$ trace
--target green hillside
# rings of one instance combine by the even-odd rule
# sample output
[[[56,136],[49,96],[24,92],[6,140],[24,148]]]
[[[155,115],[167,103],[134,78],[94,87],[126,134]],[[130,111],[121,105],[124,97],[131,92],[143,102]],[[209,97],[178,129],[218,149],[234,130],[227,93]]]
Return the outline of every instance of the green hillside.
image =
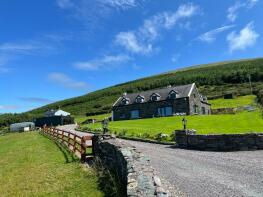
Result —
[[[169,85],[178,85],[191,83],[195,82],[199,86],[200,92],[210,97],[223,95],[226,92],[236,92],[239,94],[244,95],[249,94],[248,74],[250,73],[253,84],[255,90],[263,88],[263,84],[261,83],[263,80],[263,58],[259,58],[257,59],[225,62],[203,65],[204,66],[189,67],[189,69],[184,69],[145,78],[132,81],[96,91],[79,97],[69,99],[51,104],[31,111],[31,113],[37,114],[43,112],[49,108],[56,108],[59,106],[63,109],[77,115],[83,115],[87,113],[107,113],[116,99],[124,92],[132,93],[166,86]]]
[[[59,107],[66,111],[70,112],[74,115],[88,115],[108,113],[111,109],[112,105],[119,96],[124,92],[132,93],[162,87],[169,85],[181,85],[195,82],[199,88],[200,92],[210,98],[217,98],[228,92],[234,92],[240,95],[245,95],[250,94],[250,87],[248,81],[248,76],[250,74],[254,92],[263,89],[263,58],[258,58],[256,59],[251,59],[235,61],[222,62],[210,64],[195,66],[190,67],[149,77],[136,80],[106,88],[81,96],[61,101],[38,108],[26,113],[27,115],[34,116],[41,114],[45,111],[52,108],[57,108]],[[0,117],[0,125],[1,123],[1,115]]]

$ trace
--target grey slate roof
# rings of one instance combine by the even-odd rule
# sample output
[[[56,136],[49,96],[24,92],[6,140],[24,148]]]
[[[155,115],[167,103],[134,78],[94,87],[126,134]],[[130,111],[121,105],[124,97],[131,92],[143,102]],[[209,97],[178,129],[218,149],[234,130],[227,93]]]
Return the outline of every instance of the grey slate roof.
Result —
[[[133,104],[136,103],[136,97],[139,95],[144,97],[144,103],[147,102],[151,101],[151,95],[155,93],[160,95],[160,102],[161,100],[165,100],[168,98],[169,94],[172,90],[176,91],[178,93],[176,98],[181,98],[188,97],[189,93],[190,93],[191,89],[194,84],[187,84],[189,85],[184,85],[178,86],[168,87],[157,89],[146,91],[138,93],[135,93],[124,95],[117,100],[115,104],[112,106],[117,106],[121,105],[121,102],[123,98],[127,98],[129,100],[129,104]]]

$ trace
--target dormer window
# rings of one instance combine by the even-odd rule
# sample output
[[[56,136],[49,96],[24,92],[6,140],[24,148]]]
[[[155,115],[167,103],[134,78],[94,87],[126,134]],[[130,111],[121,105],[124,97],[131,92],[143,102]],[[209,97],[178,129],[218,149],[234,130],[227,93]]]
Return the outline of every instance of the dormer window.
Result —
[[[136,103],[143,103],[144,101],[144,97],[140,95],[139,94],[136,98]]]
[[[159,101],[160,99],[160,95],[156,93],[153,93],[151,97],[151,101]]]
[[[169,99],[176,99],[176,98],[178,94],[179,93],[173,90],[169,93],[169,97],[168,95]]]
[[[129,104],[129,99],[127,98],[123,98],[121,102],[123,104],[121,105],[125,105]]]

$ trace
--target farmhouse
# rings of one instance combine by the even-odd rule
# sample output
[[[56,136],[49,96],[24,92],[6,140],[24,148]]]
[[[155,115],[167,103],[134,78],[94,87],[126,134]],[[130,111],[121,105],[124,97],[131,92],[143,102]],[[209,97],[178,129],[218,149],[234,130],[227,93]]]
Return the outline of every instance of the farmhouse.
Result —
[[[119,97],[117,101],[113,104],[112,117],[113,120],[122,120],[144,118],[158,117],[178,115],[211,114],[211,105],[208,103],[207,98],[199,93],[195,83],[191,84],[178,86],[171,87],[171,86],[164,88],[147,91],[139,93],[128,94],[124,93],[123,96]]]

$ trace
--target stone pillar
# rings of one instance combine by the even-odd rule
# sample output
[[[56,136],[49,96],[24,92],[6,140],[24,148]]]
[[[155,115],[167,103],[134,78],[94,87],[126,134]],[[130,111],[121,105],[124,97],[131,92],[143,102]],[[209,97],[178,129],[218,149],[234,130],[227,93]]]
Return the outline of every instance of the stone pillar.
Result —
[[[195,131],[187,130],[175,130],[176,142],[179,148],[188,148],[188,135],[192,135],[196,133]]]

